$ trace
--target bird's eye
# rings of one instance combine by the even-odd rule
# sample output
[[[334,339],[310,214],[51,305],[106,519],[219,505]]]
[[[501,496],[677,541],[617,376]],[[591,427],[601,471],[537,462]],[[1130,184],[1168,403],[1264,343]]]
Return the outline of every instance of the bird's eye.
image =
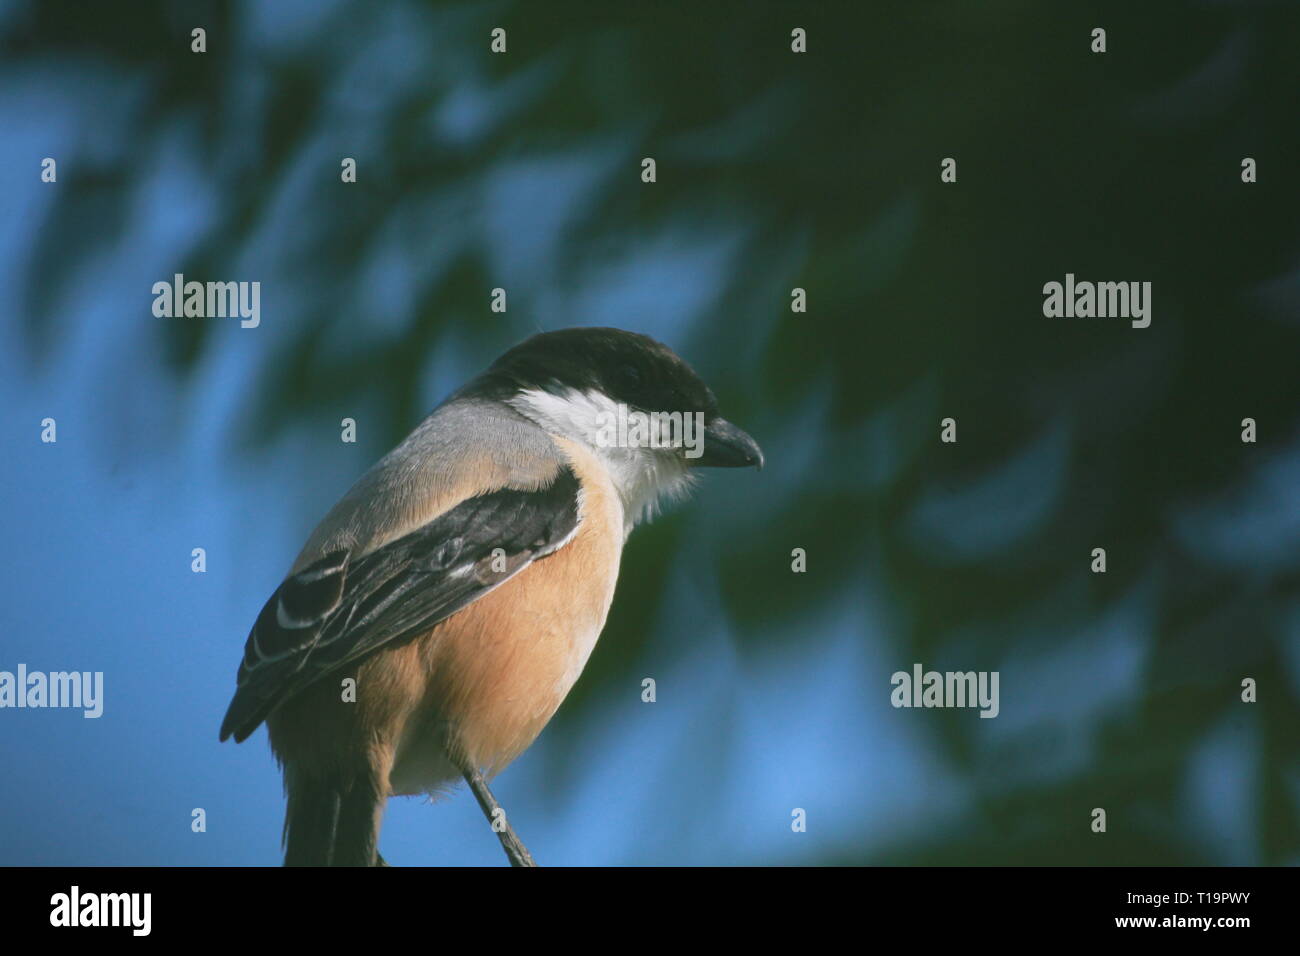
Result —
[[[632,388],[636,388],[640,386],[643,380],[640,370],[636,367],[628,364],[621,369],[621,378],[626,386]]]

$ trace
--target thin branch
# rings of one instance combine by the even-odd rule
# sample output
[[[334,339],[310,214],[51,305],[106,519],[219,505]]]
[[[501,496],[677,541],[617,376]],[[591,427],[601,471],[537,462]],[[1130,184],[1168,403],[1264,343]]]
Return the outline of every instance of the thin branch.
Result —
[[[462,772],[486,817],[496,833],[508,858],[514,867],[534,867],[539,866],[514,832],[504,811],[488,787],[479,769],[472,767]],[[497,811],[500,811],[500,819],[506,823],[503,831],[497,831]]]

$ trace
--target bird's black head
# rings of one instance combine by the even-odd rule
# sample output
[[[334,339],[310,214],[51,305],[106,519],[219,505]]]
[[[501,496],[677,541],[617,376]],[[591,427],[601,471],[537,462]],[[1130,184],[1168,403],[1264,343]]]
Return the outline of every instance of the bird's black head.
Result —
[[[753,439],[720,416],[714,394],[693,369],[671,349],[648,336],[613,328],[572,328],[537,334],[504,353],[472,387],[474,391],[504,401],[515,401],[520,395],[543,393],[559,401],[590,397],[600,399],[609,406],[622,404],[634,412],[700,415],[705,426],[703,453],[692,464],[736,467],[763,464],[763,454]]]
[[[581,392],[598,391],[615,401],[643,411],[664,410],[703,412],[708,418],[717,416],[717,402],[712,392],[688,364],[666,346],[645,335],[612,328],[572,328],[538,334],[513,347],[494,362],[487,374],[513,390],[540,389],[556,393],[567,389]]]

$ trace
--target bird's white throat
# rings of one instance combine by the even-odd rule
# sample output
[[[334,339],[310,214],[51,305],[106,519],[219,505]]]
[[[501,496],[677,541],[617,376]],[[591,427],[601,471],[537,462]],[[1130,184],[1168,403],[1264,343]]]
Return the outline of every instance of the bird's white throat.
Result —
[[[694,480],[688,460],[683,457],[683,442],[690,443],[697,423],[680,415],[673,419],[681,428],[676,435],[670,434],[667,415],[647,415],[645,430],[620,428],[618,423],[629,414],[627,408],[600,391],[569,389],[556,393],[540,389],[524,390],[509,401],[512,407],[550,432],[580,443],[587,448],[604,464],[623,503],[626,529],[654,516],[662,500],[680,497],[688,491]]]

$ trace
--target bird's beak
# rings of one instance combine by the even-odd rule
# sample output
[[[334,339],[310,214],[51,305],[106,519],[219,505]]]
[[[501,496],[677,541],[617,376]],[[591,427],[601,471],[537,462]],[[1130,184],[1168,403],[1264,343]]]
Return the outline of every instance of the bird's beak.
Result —
[[[755,466],[761,470],[764,463],[764,457],[761,449],[751,436],[725,419],[715,418],[704,429],[702,454],[691,461],[692,465],[719,467],[742,467]]]

